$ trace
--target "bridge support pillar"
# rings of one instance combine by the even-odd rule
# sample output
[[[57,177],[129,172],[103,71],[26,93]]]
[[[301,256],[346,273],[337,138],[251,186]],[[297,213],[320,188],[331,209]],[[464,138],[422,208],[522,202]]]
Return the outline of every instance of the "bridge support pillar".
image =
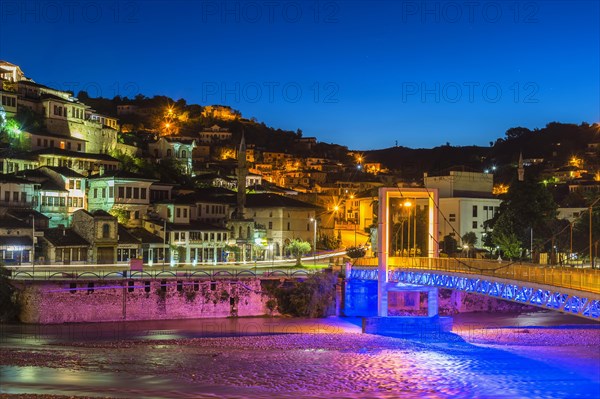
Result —
[[[428,291],[428,316],[430,317],[437,316],[439,307],[438,304],[438,289],[436,288],[430,288]]]

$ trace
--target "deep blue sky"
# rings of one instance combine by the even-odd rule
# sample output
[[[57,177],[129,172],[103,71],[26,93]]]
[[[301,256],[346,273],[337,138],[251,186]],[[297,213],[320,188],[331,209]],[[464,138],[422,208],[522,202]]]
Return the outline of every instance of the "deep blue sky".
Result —
[[[28,76],[37,82],[76,91],[83,88],[106,97],[162,94],[201,104],[226,104],[271,126],[294,130],[300,127],[306,136],[316,136],[320,141],[340,143],[355,149],[386,148],[395,144],[413,147],[431,147],[448,142],[453,145],[487,145],[513,126],[540,127],[551,121],[575,123],[600,121],[600,9],[598,1],[544,1],[522,2],[504,1],[454,2],[432,1],[255,1],[93,1],[73,2],[6,0],[0,2],[0,58],[20,65]]]

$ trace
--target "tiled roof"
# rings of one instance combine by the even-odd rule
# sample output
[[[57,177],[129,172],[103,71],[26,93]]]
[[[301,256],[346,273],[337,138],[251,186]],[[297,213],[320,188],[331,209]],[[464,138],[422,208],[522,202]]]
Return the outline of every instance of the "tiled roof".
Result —
[[[79,235],[73,229],[69,228],[53,228],[44,230],[44,234],[43,238],[49,242],[55,247],[74,246],[90,246],[89,242]]]
[[[315,205],[280,195],[268,193],[259,193],[255,194],[248,194],[246,197],[246,208],[265,208],[274,207],[295,208],[318,209],[319,207]]]
[[[37,150],[31,152],[31,154],[38,155],[53,155],[69,157],[75,158],[88,159],[101,160],[106,161],[119,162],[118,160],[106,154],[87,153],[77,152],[78,151],[64,150],[56,147],[54,148],[46,148]]]
[[[70,178],[84,178],[86,177],[69,168],[64,166],[44,166],[39,169],[48,169],[53,171],[63,176]]]
[[[15,217],[10,216],[6,216],[1,218],[0,219],[0,228],[13,229],[31,229],[30,225],[20,220]]]
[[[196,221],[192,221],[188,224],[167,223],[167,231],[224,231],[222,232],[228,231],[226,228],[213,225],[208,223]]]
[[[128,232],[143,244],[161,244],[164,242],[162,238],[150,232],[143,228],[134,228],[132,229],[128,229]]]
[[[24,178],[15,176],[14,174],[0,174],[0,183],[6,183],[27,184],[33,184],[35,183]]]
[[[140,244],[140,242],[137,237],[136,237],[129,232],[123,225],[119,224],[118,227],[118,243],[121,244]]]
[[[0,247],[3,246],[32,246],[32,237],[28,236],[0,236]]]
[[[131,179],[151,181],[158,181],[157,179],[150,177],[145,176],[141,174],[134,173],[123,170],[112,170],[110,171],[106,171],[102,174],[94,175],[90,176],[89,179],[103,179],[114,178]]]

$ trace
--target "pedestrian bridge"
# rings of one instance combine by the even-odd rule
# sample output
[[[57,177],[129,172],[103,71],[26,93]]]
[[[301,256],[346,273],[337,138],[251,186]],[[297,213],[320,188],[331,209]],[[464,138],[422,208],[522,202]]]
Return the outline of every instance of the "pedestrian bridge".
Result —
[[[563,312],[598,321],[600,317],[600,270],[595,270],[489,260],[450,258],[388,257],[388,280],[390,284],[400,284],[445,288],[485,295],[519,303]],[[362,258],[350,269],[349,278],[363,280],[378,280],[378,258]]]

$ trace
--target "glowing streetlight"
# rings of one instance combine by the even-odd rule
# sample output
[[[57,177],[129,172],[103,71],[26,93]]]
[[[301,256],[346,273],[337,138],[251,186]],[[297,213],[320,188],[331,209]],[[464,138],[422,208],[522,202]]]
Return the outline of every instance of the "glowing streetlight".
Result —
[[[316,265],[316,251],[317,231],[317,219],[315,218],[311,218],[310,221],[314,223],[313,242],[313,257],[314,265]]]

